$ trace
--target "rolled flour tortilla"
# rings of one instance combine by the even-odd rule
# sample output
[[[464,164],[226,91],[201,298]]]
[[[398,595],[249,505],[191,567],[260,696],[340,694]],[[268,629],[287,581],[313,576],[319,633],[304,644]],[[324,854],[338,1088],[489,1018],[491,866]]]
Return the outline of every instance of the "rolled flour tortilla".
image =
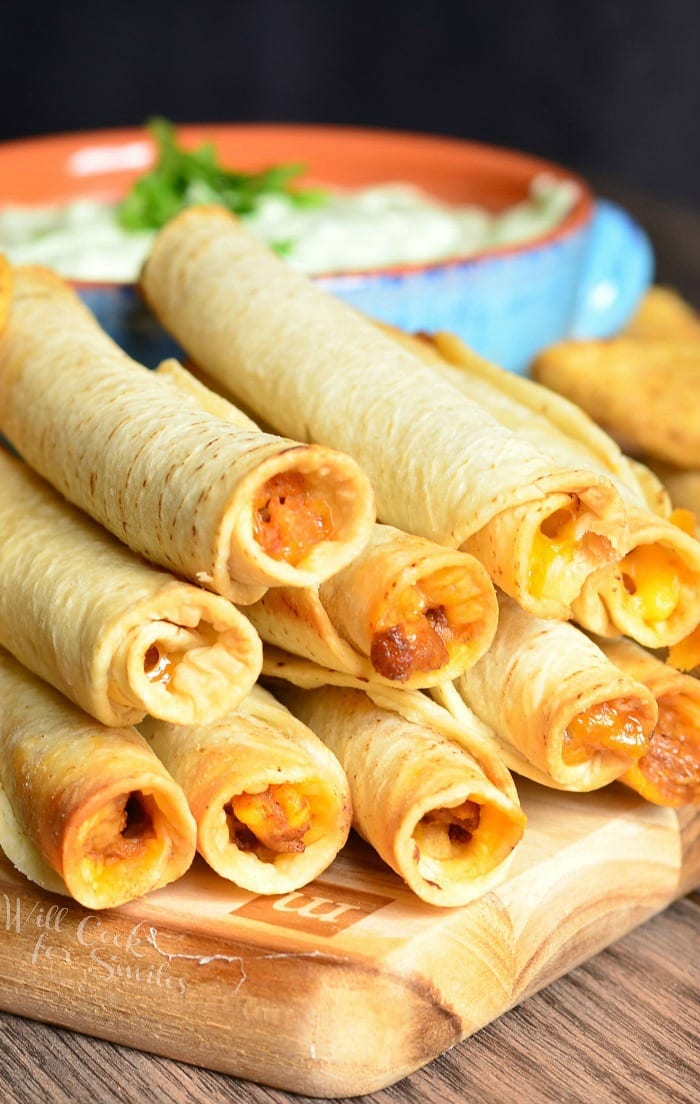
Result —
[[[610,661],[627,675],[648,687],[657,699],[659,717],[647,750],[621,777],[621,781],[655,804],[675,807],[700,801],[700,681],[675,669],[633,642],[621,640],[598,640],[600,647]]]
[[[658,716],[655,698],[646,686],[616,668],[586,635],[571,624],[533,618],[506,596],[501,595],[499,625],[494,642],[483,658],[452,685],[436,688],[436,697],[459,717],[463,701],[496,733],[504,760],[511,769],[544,784],[575,791],[587,791],[601,787],[617,778],[645,753]]]
[[[0,846],[14,866],[29,879],[51,892],[68,893],[88,909],[112,908],[171,882],[186,872],[195,855],[196,827],[184,795],[146,743],[133,728],[108,728],[91,719],[0,649]]]
[[[247,619],[229,601],[147,564],[78,510],[68,504],[21,462],[0,447],[0,643],[29,668],[105,725],[121,726],[136,723],[148,713],[179,723],[206,722],[233,709],[252,688],[262,665],[261,641]]]
[[[240,603],[257,600],[269,585],[312,585],[348,564],[366,542],[375,519],[373,492],[366,476],[352,459],[327,447],[301,444],[217,417],[165,376],[157,376],[126,356],[99,327],[94,318],[67,285],[46,270],[19,267],[13,271],[9,316],[0,340],[0,429],[26,461],[71,501],[91,515],[132,549],[164,567]]]
[[[183,788],[197,823],[198,850],[209,865],[219,874],[246,889],[262,894],[284,893],[307,884],[330,864],[347,839],[352,819],[351,801],[347,780],[337,759],[306,726],[263,689],[256,686],[236,711],[212,725],[178,727],[149,718],[141,725],[141,731],[169,772]]]
[[[625,499],[638,506],[649,505],[651,489],[654,512],[668,512],[668,503],[658,482],[651,483],[652,477],[646,472],[642,482],[638,466],[623,454],[618,444],[581,409],[564,397],[529,378],[508,371],[478,355],[453,334],[445,333],[411,335],[383,325],[384,331],[469,397],[484,407],[497,420],[561,463],[592,468],[612,481]]]
[[[364,319],[287,266],[250,235],[229,213],[219,208],[192,208],[169,223],[159,234],[140,279],[144,295],[160,319],[209,378],[279,432],[341,448],[355,458],[369,475],[377,494],[380,521],[447,546],[471,551],[484,563],[493,580],[527,606],[546,616],[565,617],[587,574],[613,558],[625,528],[625,508],[611,480],[585,466],[560,465],[512,431]]]
[[[316,588],[274,588],[246,611],[264,641],[327,666],[370,679],[381,680],[411,688],[425,687],[447,678],[453,678],[480,658],[494,637],[498,611],[494,588],[484,568],[473,556],[446,548],[387,526],[377,525],[369,544],[350,565]]]
[[[525,816],[517,803],[490,782],[476,760],[458,743],[429,722],[409,721],[395,710],[378,707],[360,690],[328,686],[311,691],[289,688],[277,691],[296,715],[320,736],[341,762],[350,782],[354,813],[354,827],[420,898],[433,905],[452,906],[464,904],[487,891],[504,877],[511,856],[524,831]]]
[[[574,618],[585,629],[603,636],[625,635],[646,647],[659,648],[674,645],[687,636],[700,622],[700,543],[695,536],[695,519],[686,511],[676,511],[667,519],[630,507],[627,549],[619,561],[595,572],[588,578],[573,605]],[[684,530],[683,525],[688,525],[690,532]]]

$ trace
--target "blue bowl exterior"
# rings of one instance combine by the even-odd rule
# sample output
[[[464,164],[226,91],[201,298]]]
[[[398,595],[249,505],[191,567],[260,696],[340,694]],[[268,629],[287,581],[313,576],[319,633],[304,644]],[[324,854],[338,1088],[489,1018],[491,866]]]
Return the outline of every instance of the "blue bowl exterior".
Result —
[[[652,254],[645,234],[623,211],[601,202],[590,224],[566,236],[523,249],[400,273],[375,273],[318,277],[318,285],[369,316],[409,331],[451,331],[484,357],[512,371],[523,373],[541,348],[574,334],[578,337],[600,337],[615,332],[631,314],[652,276]],[[174,342],[165,335],[131,286],[102,286],[79,287],[80,294],[109,334],[138,361],[152,367],[167,356],[182,355]]]
[[[457,335],[482,356],[513,371],[522,372],[540,349],[567,334],[574,315],[578,294],[579,276],[586,252],[587,232],[581,231],[563,239],[530,250],[506,253],[397,275],[376,275],[355,279],[351,276],[323,278],[318,281],[321,286],[372,317],[410,331],[448,331]]]

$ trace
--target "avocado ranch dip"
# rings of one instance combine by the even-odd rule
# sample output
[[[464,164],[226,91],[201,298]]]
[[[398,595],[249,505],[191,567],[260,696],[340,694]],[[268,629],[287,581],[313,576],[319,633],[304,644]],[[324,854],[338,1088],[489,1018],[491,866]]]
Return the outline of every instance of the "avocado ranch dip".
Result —
[[[545,234],[558,225],[575,204],[580,190],[575,183],[543,174],[533,180],[526,200],[496,215],[476,206],[450,206],[407,184],[386,184],[348,192],[299,185],[305,167],[300,164],[276,164],[252,173],[223,166],[211,142],[189,149],[181,146],[173,123],[156,117],[146,125],[156,149],[153,166],[136,179],[124,199],[114,204],[89,197],[49,207],[6,206],[0,209],[0,249],[12,263],[43,265],[74,281],[131,283],[136,279],[158,230],[183,208],[199,204],[221,204],[245,222],[251,232],[284,257],[290,265],[310,275],[377,268],[400,264],[436,262],[449,257],[466,256],[490,247],[518,242]]]
[[[489,247],[520,242],[546,234],[560,223],[578,199],[577,184],[544,176],[533,179],[528,199],[496,215],[476,206],[449,206],[406,184],[387,184],[349,193],[330,193],[324,202],[302,207],[283,193],[262,194],[252,211],[240,216],[254,234],[279,251],[291,266],[309,274],[379,268],[395,264],[432,262],[455,256],[468,256]],[[40,207],[11,206],[0,209],[0,248],[14,264],[37,264],[51,267],[64,277],[79,281],[130,282],[136,279],[157,230],[127,229],[120,224],[117,205],[81,198],[65,205]]]

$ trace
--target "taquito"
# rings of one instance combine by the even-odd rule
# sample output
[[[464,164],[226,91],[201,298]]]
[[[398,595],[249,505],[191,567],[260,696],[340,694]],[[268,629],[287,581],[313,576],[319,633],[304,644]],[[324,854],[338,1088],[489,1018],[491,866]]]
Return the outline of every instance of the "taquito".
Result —
[[[368,540],[375,517],[373,494],[368,478],[351,458],[324,446],[301,444],[218,418],[166,377],[157,376],[128,357],[100,328],[89,311],[60,279],[41,269],[15,268],[8,320],[0,340],[0,429],[25,460],[67,497],[141,555],[240,604],[258,599],[269,585],[312,585],[348,564]]]
[[[619,562],[600,569],[589,577],[572,606],[575,620],[588,631],[604,636],[624,635],[647,647],[659,648],[673,645],[687,636],[700,622],[700,543],[695,536],[695,518],[687,511],[676,511],[667,519],[630,507],[629,511],[628,548]]]
[[[494,637],[498,612],[495,590],[484,567],[470,554],[451,550],[384,525],[376,525],[371,542],[350,565],[315,588],[274,588],[245,611],[264,641],[321,664],[371,680],[381,680],[411,688],[424,687],[454,677],[478,660]]]
[[[422,687],[455,676],[481,656],[494,636],[497,617],[497,600],[488,573],[475,557],[377,523],[368,544],[349,565],[315,587],[275,587],[245,611],[264,641],[326,666],[374,680],[383,679],[409,687]],[[221,417],[240,418],[239,410],[170,360],[157,368],[198,399],[204,408],[215,409]]]
[[[398,713],[405,720],[418,726],[425,725],[438,731],[458,744],[475,760],[490,783],[505,794],[511,802],[518,802],[517,790],[511,774],[503,761],[499,743],[491,729],[463,704],[458,718],[423,691],[399,688],[380,681],[369,681],[365,678],[329,668],[272,646],[264,648],[263,663],[263,677],[276,685],[290,684],[301,689],[311,690],[329,686],[360,690],[379,708]],[[428,692],[435,695],[437,687]]]
[[[140,278],[143,294],[161,321],[214,383],[279,432],[344,449],[360,463],[375,485],[380,521],[447,546],[475,552],[494,580],[526,606],[548,616],[569,617],[571,603],[589,572],[613,558],[625,528],[624,505],[610,480],[584,466],[560,465],[509,429],[358,314],[291,269],[253,238],[229,212],[213,208],[193,208],[173,219],[159,234]]]
[[[105,725],[135,724],[148,713],[179,723],[207,722],[235,708],[256,681],[263,660],[260,639],[244,615],[226,599],[181,580],[143,561],[82,513],[68,504],[21,462],[0,447],[0,641],[20,661]]]
[[[481,357],[451,333],[409,334],[383,325],[383,330],[465,394],[488,410],[493,417],[557,461],[592,468],[614,482],[623,497],[639,506],[649,505],[653,477],[648,473],[641,480],[638,466],[623,454],[617,443],[574,403],[529,378],[512,373]],[[659,484],[655,482],[651,499],[655,512],[668,513],[667,501]]]
[[[700,801],[700,681],[673,668],[631,641],[623,640],[599,640],[599,646],[613,664],[632,678],[646,685],[655,696],[658,706],[658,719],[647,750],[619,779],[655,804],[673,807]]]
[[[171,882],[186,872],[195,855],[196,827],[184,795],[141,736],[132,728],[110,728],[100,725],[0,650],[0,846],[14,866],[29,879],[52,892],[67,893],[89,909],[112,908]]]
[[[429,724],[407,721],[399,712],[377,707],[363,691],[329,686],[311,691],[288,688],[277,691],[296,715],[318,734],[339,759],[349,779],[354,813],[353,825],[419,898],[433,905],[459,906],[486,892],[504,876],[510,856],[523,835],[525,816],[518,804],[490,782],[473,757],[464,748]]]
[[[459,718],[464,701],[495,733],[505,762],[513,770],[543,784],[574,791],[591,791],[615,780],[646,752],[657,717],[655,697],[646,686],[618,670],[585,634],[571,624],[534,618],[506,596],[500,595],[499,626],[493,643],[483,658],[454,683],[434,689],[435,697]]]
[[[330,864],[347,839],[352,819],[351,801],[347,780],[337,759],[311,731],[261,687],[255,687],[236,711],[212,725],[178,727],[148,718],[140,729],[173,778],[182,786],[197,823],[197,850],[216,872],[241,887],[260,894],[284,893],[307,884]]]

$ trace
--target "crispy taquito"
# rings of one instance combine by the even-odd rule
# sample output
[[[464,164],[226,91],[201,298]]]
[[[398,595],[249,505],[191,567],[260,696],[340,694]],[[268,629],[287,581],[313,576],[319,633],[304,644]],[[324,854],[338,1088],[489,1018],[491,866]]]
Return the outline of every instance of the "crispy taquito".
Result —
[[[669,519],[630,507],[626,552],[619,561],[590,575],[572,606],[575,619],[585,629],[603,636],[626,635],[644,646],[655,648],[670,646],[685,638],[700,622],[700,543],[695,536],[695,519],[689,511],[674,511]]]
[[[498,610],[495,591],[486,570],[475,557],[377,523],[369,542],[350,565],[315,587],[275,587],[245,611],[265,641],[325,666],[372,679],[382,679],[408,687],[423,687],[457,675],[481,656],[494,636]],[[157,368],[199,399],[201,404],[235,420],[240,412],[175,363],[168,361]]]
[[[348,564],[369,538],[375,515],[373,493],[366,475],[351,458],[326,446],[301,444],[217,417],[165,376],[157,376],[128,357],[100,328],[91,314],[67,285],[43,269],[15,268],[7,323],[0,339],[0,429],[25,460],[67,497],[143,556],[239,603],[257,600],[269,585],[312,585]]]
[[[675,807],[700,801],[700,680],[675,669],[633,642],[621,640],[598,640],[599,645],[611,662],[632,678],[648,686],[658,702],[658,719],[647,750],[619,780],[631,787],[653,803]]]
[[[471,555],[443,547],[384,525],[377,525],[369,545],[362,551],[353,563],[316,588],[274,588],[245,611],[264,640],[323,665],[373,680],[380,679],[409,688],[424,687],[456,676],[479,659],[495,634],[498,611],[495,590],[484,567]]]
[[[189,868],[195,853],[196,827],[184,795],[142,737],[132,728],[107,728],[90,718],[0,649],[0,847],[20,872],[49,891],[69,894],[91,910],[114,907],[175,880]]]
[[[588,791],[612,782],[628,769],[646,752],[658,714],[654,696],[645,685],[618,670],[586,635],[571,624],[532,617],[506,596],[501,594],[499,625],[493,644],[483,658],[455,682],[431,691],[458,719],[464,702],[492,729],[498,739],[503,759],[512,770],[542,783],[574,791]]]
[[[410,335],[384,325],[384,331],[469,397],[483,406],[497,420],[552,457],[556,462],[593,468],[612,481],[625,499],[638,506],[650,506],[655,513],[669,513],[668,501],[659,482],[639,465],[623,454],[616,442],[607,434],[581,409],[564,397],[529,378],[510,372],[478,355],[453,334],[445,333]]]
[[[625,510],[612,481],[583,465],[560,464],[516,434],[359,315],[292,270],[251,236],[227,211],[213,208],[193,208],[173,220],[160,232],[142,274],[141,288],[158,317],[214,382],[279,432],[341,448],[356,458],[368,473],[377,492],[380,521],[447,546],[474,551],[496,582],[530,608],[546,616],[569,617],[571,603],[589,572],[614,558],[625,528]]]
[[[505,875],[510,858],[524,831],[525,815],[512,795],[493,783],[473,756],[451,736],[450,718],[419,693],[391,691],[396,708],[378,706],[361,690],[328,685],[311,691],[287,686],[275,689],[292,711],[315,731],[341,761],[350,782],[354,814],[353,826],[421,899],[433,905],[452,906],[463,904],[488,891]],[[422,700],[433,709],[425,709],[425,717],[409,719],[400,711],[405,697],[415,697],[418,711]],[[441,713],[446,721],[444,731],[434,719]]]
[[[262,894],[284,893],[307,884],[329,865],[347,839],[352,819],[351,801],[347,780],[338,760],[313,733],[261,687],[255,687],[236,711],[212,725],[178,727],[148,718],[139,728],[170,773],[183,788],[197,823],[198,850],[208,864],[218,873],[243,888]]]
[[[136,723],[148,713],[180,724],[210,721],[236,707],[255,683],[263,660],[260,640],[249,621],[227,599],[177,578],[143,561],[97,524],[62,499],[26,466],[0,447],[0,643],[28,667],[104,724],[120,726]]]

